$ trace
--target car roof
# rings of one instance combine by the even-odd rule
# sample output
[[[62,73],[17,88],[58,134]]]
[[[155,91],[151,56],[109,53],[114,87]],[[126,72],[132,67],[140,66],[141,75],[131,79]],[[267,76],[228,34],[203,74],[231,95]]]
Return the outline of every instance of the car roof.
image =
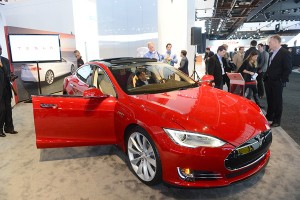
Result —
[[[134,57],[116,57],[118,58],[114,58],[98,59],[92,60],[89,62],[100,62],[106,64],[106,66],[111,67],[122,65],[135,64],[139,64],[149,62],[157,62],[157,59],[153,58]]]

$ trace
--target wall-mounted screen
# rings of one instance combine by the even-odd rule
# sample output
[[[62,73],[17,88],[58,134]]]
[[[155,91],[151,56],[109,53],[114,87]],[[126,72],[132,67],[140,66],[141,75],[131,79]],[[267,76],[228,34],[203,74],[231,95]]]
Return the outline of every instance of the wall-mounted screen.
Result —
[[[24,63],[25,62],[41,62],[60,61],[61,59],[60,38],[58,34],[30,34],[13,34],[9,36],[9,41],[11,56],[11,60],[13,63],[20,62]]]

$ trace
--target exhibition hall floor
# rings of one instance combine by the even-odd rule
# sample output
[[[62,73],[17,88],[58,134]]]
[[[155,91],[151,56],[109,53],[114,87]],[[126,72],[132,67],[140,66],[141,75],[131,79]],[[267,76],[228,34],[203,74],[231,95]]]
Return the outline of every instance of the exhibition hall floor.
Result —
[[[141,183],[130,171],[126,165],[125,161],[125,155],[118,149],[114,146],[102,146],[37,150],[35,144],[35,136],[33,120],[32,103],[20,103],[15,106],[13,110],[13,116],[16,130],[20,133],[16,135],[7,134],[6,138],[0,138],[0,200],[64,200],[133,199],[228,199],[245,199],[249,200],[266,199],[275,200],[280,199],[295,200],[300,199],[300,148],[298,144],[292,140],[284,130],[280,127],[272,129],[273,133],[273,142],[271,146],[271,158],[266,168],[250,178],[226,187],[207,189],[188,189],[169,187],[163,184],[153,187],[149,187]]]

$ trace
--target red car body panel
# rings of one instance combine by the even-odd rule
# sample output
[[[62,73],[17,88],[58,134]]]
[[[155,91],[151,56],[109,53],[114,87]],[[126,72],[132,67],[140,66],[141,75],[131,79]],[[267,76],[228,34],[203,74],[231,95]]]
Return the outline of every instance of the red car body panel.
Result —
[[[254,174],[266,165],[270,156],[269,149],[260,161],[250,168],[232,171],[227,169],[224,163],[229,154],[237,147],[260,133],[269,129],[268,122],[255,104],[244,98],[205,85],[195,88],[155,94],[127,95],[117,83],[109,69],[102,63],[91,63],[101,66],[107,73],[117,93],[117,97],[89,98],[74,96],[32,96],[34,114],[37,148],[46,148],[80,146],[106,144],[117,144],[126,153],[126,149],[124,141],[126,130],[133,126],[139,126],[146,130],[153,140],[158,151],[162,165],[162,177],[164,181],[170,184],[189,187],[207,187],[226,186],[233,182],[244,179]],[[175,144],[162,128],[181,130],[209,135],[224,140],[226,144],[217,148],[207,147],[189,148]],[[190,182],[180,178],[177,171],[177,167],[198,170],[210,171],[220,174],[221,179]],[[68,81],[79,85],[77,78],[73,74]],[[67,89],[69,94],[73,94],[71,89]]]
[[[58,96],[53,96],[49,97],[45,96],[36,96],[32,98],[33,104],[35,122],[36,140],[38,148],[43,148],[75,146],[82,146],[104,144],[111,144],[116,143],[116,136],[114,132],[114,108],[117,100],[114,98],[86,99],[81,97],[74,97],[70,98]]]

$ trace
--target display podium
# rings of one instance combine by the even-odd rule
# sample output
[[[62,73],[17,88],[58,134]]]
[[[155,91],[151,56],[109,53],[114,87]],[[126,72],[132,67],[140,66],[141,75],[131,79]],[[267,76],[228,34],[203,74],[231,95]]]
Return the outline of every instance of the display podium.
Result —
[[[228,77],[230,80],[230,85],[229,92],[232,93],[242,96],[244,96],[245,88],[245,82],[241,74],[239,73],[226,73]]]

